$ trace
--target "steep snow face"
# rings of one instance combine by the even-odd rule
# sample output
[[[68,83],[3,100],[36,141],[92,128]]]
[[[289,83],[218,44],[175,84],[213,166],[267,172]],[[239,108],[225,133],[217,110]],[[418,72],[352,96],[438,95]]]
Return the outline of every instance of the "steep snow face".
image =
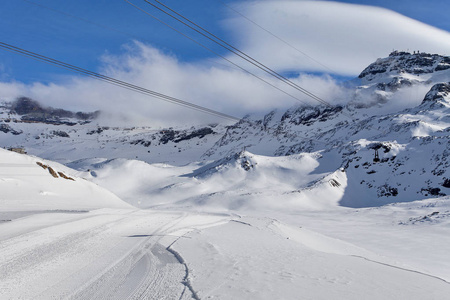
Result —
[[[59,210],[86,210],[109,207],[110,208],[132,208],[132,207],[107,190],[81,178],[74,176],[75,171],[56,163],[47,161],[37,158],[0,149],[0,205],[2,211],[24,211]]]
[[[319,153],[317,173],[332,173],[341,167],[346,173],[347,186],[340,202],[341,205],[353,207],[376,206],[399,201],[410,201],[426,197],[441,196],[449,194],[449,183],[450,123],[448,118],[449,112],[445,105],[431,105],[444,101],[439,98],[433,101],[425,101],[418,107],[395,114],[379,117],[375,116],[360,120],[345,120],[342,115],[309,125],[298,123],[295,115],[273,121],[274,130],[265,130],[263,125],[245,126],[245,123],[237,124],[206,154],[213,157],[220,151],[219,157],[228,152],[236,151],[245,145],[249,151],[258,153],[262,152],[266,155],[289,155],[300,152]],[[260,144],[249,144],[256,136]],[[377,151],[378,161],[374,160]],[[273,145],[265,148],[261,145]],[[297,112],[301,115],[301,110]]]

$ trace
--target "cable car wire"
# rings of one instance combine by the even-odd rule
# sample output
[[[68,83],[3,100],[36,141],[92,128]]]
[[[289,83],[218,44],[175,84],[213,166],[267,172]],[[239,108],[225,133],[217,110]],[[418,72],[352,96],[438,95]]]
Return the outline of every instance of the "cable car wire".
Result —
[[[5,43],[0,41],[0,48],[17,54],[61,68],[93,78],[119,87],[168,102],[174,104],[208,114],[234,121],[251,124],[251,125],[262,126],[260,123],[247,119],[236,117],[223,113],[198,105],[163,94],[110,77],[75,66],[52,58]],[[298,138],[309,142],[315,142],[326,145],[331,143],[322,141],[297,135]],[[272,127],[264,128],[269,134],[271,129],[275,132],[278,128]]]
[[[160,93],[123,81],[101,74],[78,67],[37,53],[20,48],[0,41],[0,47],[8,51],[17,53],[21,55],[30,57],[36,60],[42,61],[49,64],[55,65],[61,68],[93,78],[102,81],[127,89],[168,102],[175,104],[198,111],[223,118],[235,121],[240,121],[241,118],[236,117],[198,105]]]
[[[256,78],[266,84],[278,90],[288,96],[304,104],[308,105],[308,103],[289,93],[285,91],[271,83],[259,76],[251,72],[230,60],[224,56],[215,51],[201,43],[184,33],[167,23],[153,15],[147,11],[136,5],[127,0],[123,0],[128,3],[137,9],[151,17],[166,26],[203,48],[236,67],[240,70]]]
[[[174,19],[198,33],[217,44],[234,54],[279,80],[299,91],[316,101],[329,107],[333,107],[332,105],[318,96],[300,86],[263,64],[257,60],[236,48],[218,37],[199,25],[185,17],[179,13],[157,0],[154,1],[162,6],[162,7],[154,4],[147,0],[144,0],[145,2],[169,16]],[[179,16],[180,18],[176,17]]]

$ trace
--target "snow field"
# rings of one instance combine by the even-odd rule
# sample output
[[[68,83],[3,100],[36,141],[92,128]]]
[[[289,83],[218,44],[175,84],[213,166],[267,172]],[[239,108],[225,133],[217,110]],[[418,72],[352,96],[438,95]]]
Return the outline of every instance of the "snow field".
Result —
[[[219,224],[229,217],[216,215],[190,215],[178,212],[157,212],[134,210],[120,210],[104,209],[87,213],[73,214],[58,213],[33,215],[0,225],[4,232],[17,232],[14,236],[2,236],[0,247],[0,294],[2,299],[20,298],[31,299],[67,298],[74,299],[176,299],[184,292],[186,286],[182,284],[186,274],[185,268],[172,253],[167,250],[161,243],[173,243],[179,236],[173,233],[182,229],[190,230]],[[33,229],[34,224],[42,224]],[[43,219],[48,224],[42,225]]]
[[[246,217],[223,225],[189,233],[190,239],[179,240],[174,246],[187,262],[190,271],[192,284],[195,288],[200,299],[424,299],[444,299],[450,290],[450,284],[441,279],[356,256],[357,253],[365,255],[369,252],[343,242],[318,235],[313,232],[274,223],[271,219]]]

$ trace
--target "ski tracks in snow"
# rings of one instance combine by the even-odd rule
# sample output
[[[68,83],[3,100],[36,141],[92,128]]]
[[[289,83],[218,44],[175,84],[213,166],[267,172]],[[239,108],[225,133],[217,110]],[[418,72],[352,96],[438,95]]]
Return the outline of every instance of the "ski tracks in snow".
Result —
[[[36,224],[36,230],[28,230],[24,233],[0,241],[0,298],[22,298],[45,299],[53,298],[80,299],[180,299],[193,296],[186,291],[186,265],[161,243],[171,244],[178,236],[173,232],[186,232],[198,226],[211,226],[225,218],[224,216],[217,217],[195,215],[178,212],[162,212],[119,210],[102,210],[84,215],[66,215],[67,221],[43,227]],[[9,225],[12,232],[15,227],[30,227],[34,220],[32,216]]]

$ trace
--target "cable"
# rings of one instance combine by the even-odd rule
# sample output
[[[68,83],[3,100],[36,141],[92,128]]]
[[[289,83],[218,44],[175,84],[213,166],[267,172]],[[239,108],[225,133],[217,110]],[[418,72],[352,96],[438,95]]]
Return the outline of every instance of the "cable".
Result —
[[[166,8],[166,10],[152,3],[147,0],[143,0],[147,3],[169,16],[200,34],[210,40],[236,55],[272,76],[306,95],[314,100],[319,102],[329,107],[333,107],[331,104],[305,89],[288,79],[278,73],[255,59],[231,45],[218,37],[199,25],[185,17],[179,13],[157,0],[154,1]],[[167,11],[168,10],[180,17],[179,18]],[[189,25],[189,23],[193,25]],[[183,20],[179,19],[182,18]],[[188,23],[184,22],[187,21]]]
[[[208,108],[185,101],[160,93],[113,78],[78,67],[58,60],[23,49],[0,41],[0,47],[8,51],[17,53],[50,64],[69,70],[73,72],[82,74],[86,76],[100,80],[117,86],[143,94],[149,96],[168,102],[202,112],[238,122],[242,118],[239,118],[213,110]]]
[[[246,122],[253,125],[262,126],[257,122],[240,118],[239,118],[216,111],[204,107],[153,91],[119,80],[97,73],[45,56],[2,42],[0,42],[0,48],[21,55],[29,57],[33,59],[65,69],[99,80],[103,81],[116,86],[142,94],[149,96],[175,104],[198,111],[217,116],[222,118],[240,122],[241,123]],[[327,145],[330,143],[300,136],[297,135],[298,138],[311,142],[315,142]],[[265,128],[270,134],[270,129],[275,129],[271,127]]]
[[[52,8],[29,0],[21,0],[30,4],[41,8],[46,9],[59,14],[70,17],[77,20],[96,26],[100,28],[108,30],[122,34],[132,38],[137,38],[129,33],[122,31],[91,21],[87,19],[81,18],[65,12],[58,10]],[[237,69],[242,70],[247,73],[261,80],[265,83],[270,85],[275,88],[289,96],[305,104],[307,104],[294,96],[289,94],[254,74],[249,72],[226,58],[206,47],[198,43],[197,43],[209,51],[222,58],[237,67]],[[170,25],[166,24],[162,21],[153,16],[151,16],[166,25],[170,27]],[[187,36],[180,32],[178,32],[186,37],[186,38],[191,39],[191,38]],[[131,3],[127,2],[130,4],[141,10],[140,8]],[[220,65],[225,66],[216,62],[213,62]],[[174,27],[172,29],[177,31]],[[144,12],[148,14],[145,10]],[[192,40],[195,42],[197,41]],[[316,141],[319,142],[321,141]]]
[[[334,70],[315,59],[303,51],[294,46],[290,43],[276,35],[274,33],[263,27],[240,12],[227,4],[220,0],[215,0],[224,6],[225,7],[234,12],[254,25],[267,33],[280,41],[288,46],[306,57],[312,61],[327,69],[333,73],[335,74],[339,73]]]
[[[164,48],[167,47],[158,43],[151,42],[145,39],[140,38],[133,35],[127,32],[119,30],[99,23],[93,22],[87,19],[78,17],[74,15],[58,10],[52,8],[29,0],[21,0],[23,1],[30,4],[53,12],[59,14],[70,17],[77,20],[96,26],[100,28],[121,34],[135,40],[142,40]],[[232,68],[232,67],[220,63],[211,59],[211,63],[219,65],[223,67],[230,68]]]
[[[251,75],[266,83],[289,96],[305,104],[308,104],[294,96],[275,86],[254,74],[240,66],[234,63],[228,59],[216,52],[190,37],[172,26],[153,15],[136,5],[127,0],[123,0],[142,12],[148,15],[154,19],[180,34],[193,42],[221,58],[232,64],[238,68]],[[328,144],[328,143],[317,140],[307,138],[299,136],[298,137],[305,140],[315,141],[324,144]],[[340,112],[354,121],[356,120],[350,115],[344,112]],[[245,120],[251,124],[258,124],[255,122]],[[267,129],[272,129],[271,127]]]
[[[156,17],[145,10],[127,0],[123,0],[134,7],[144,13],[166,26],[203,48],[226,61],[241,70],[250,75],[280,91],[290,97],[304,104],[309,105],[297,97],[279,88],[273,84],[251,72],[233,62],[217,52],[211,49],[175,28],[169,24]]]

